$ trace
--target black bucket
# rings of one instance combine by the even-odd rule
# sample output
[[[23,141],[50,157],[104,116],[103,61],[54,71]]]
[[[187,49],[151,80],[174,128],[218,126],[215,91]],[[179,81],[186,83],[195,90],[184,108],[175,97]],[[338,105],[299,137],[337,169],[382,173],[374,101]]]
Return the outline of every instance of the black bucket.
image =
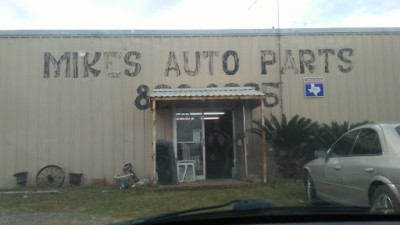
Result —
[[[81,181],[82,173],[69,173],[69,179],[70,185],[75,185],[79,186],[81,183]]]
[[[17,180],[17,185],[24,186],[26,186],[27,180],[27,176],[28,172],[18,172],[20,173],[16,173],[12,176],[15,176]]]

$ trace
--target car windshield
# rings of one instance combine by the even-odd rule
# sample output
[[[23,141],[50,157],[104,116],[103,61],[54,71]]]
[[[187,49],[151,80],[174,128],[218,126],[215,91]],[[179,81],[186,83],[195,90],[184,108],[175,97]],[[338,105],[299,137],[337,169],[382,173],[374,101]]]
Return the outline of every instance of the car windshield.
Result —
[[[216,205],[224,206],[207,208],[206,212],[226,210],[241,211],[260,209],[266,212],[282,208],[281,214],[350,213],[397,214],[400,210],[400,104],[396,97],[400,95],[399,61],[400,57],[400,2],[393,0],[346,1],[306,0],[200,0],[130,0],[47,1],[3,0],[0,4],[0,155],[0,224],[38,224],[42,223],[105,224],[179,211]],[[188,213],[167,214],[168,219]],[[320,209],[310,213],[311,207]]]

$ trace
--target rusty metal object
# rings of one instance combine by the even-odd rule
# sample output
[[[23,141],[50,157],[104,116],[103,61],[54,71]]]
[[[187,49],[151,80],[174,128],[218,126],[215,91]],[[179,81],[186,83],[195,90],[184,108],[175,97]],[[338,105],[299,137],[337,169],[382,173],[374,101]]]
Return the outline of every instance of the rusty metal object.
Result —
[[[49,165],[44,167],[40,170],[39,171],[36,176],[36,184],[37,186],[42,188],[55,187],[61,187],[64,182],[65,178],[65,174],[64,170],[60,167],[56,165]]]
[[[153,188],[157,186],[157,181],[156,162],[156,101],[155,99],[151,99],[152,118],[152,133],[153,137],[152,142],[153,151],[152,156],[152,170],[153,176],[151,184]]]
[[[267,158],[266,141],[266,135],[264,129],[262,132],[262,157],[263,175],[263,183],[267,183]],[[261,120],[263,126],[265,123],[265,114],[264,99],[261,99]]]

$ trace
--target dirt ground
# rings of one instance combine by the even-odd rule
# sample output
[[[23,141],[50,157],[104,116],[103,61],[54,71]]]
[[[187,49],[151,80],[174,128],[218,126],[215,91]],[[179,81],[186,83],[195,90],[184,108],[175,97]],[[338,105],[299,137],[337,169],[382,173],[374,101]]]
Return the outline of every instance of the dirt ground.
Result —
[[[39,224],[46,225],[75,225],[86,224],[90,225],[99,224],[108,224],[120,221],[113,218],[104,217],[73,212],[60,211],[58,212],[46,212],[24,213],[20,214],[14,213],[10,213],[4,210],[5,209],[0,209],[0,225],[35,225]]]

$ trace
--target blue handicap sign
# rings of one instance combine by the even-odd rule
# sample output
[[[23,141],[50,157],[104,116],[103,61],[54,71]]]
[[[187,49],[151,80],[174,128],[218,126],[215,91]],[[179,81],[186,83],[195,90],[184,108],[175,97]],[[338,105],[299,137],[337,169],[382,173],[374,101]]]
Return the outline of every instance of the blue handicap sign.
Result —
[[[306,83],[305,86],[305,96],[308,97],[324,97],[324,84],[322,83]]]

